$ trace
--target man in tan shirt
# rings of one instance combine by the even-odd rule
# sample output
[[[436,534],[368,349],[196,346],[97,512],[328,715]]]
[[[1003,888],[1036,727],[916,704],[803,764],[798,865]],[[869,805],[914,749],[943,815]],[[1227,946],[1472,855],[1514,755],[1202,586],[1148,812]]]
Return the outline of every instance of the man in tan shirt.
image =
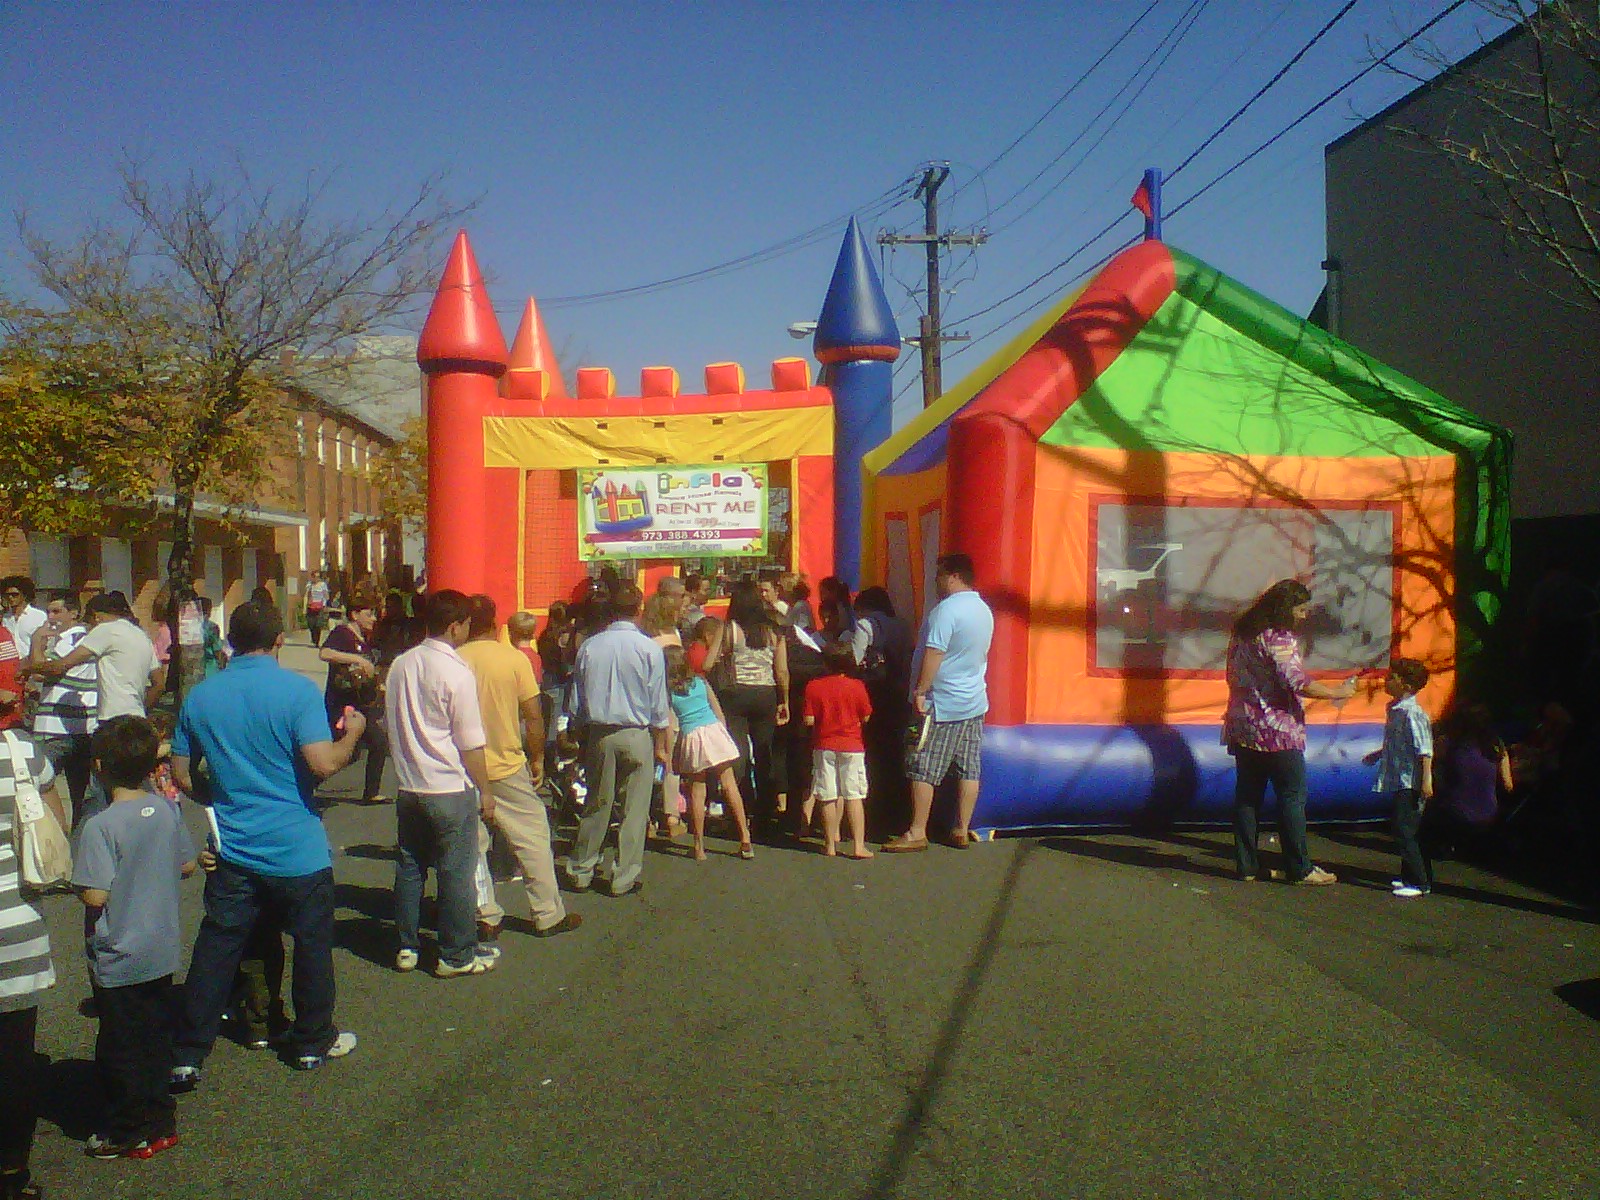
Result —
[[[458,650],[476,678],[482,722],[487,739],[485,758],[497,825],[509,843],[521,869],[536,936],[552,936],[578,928],[582,917],[565,911],[556,876],[547,811],[536,790],[543,779],[544,732],[539,685],[527,656],[499,639],[494,602],[484,594],[471,597],[468,639]]]

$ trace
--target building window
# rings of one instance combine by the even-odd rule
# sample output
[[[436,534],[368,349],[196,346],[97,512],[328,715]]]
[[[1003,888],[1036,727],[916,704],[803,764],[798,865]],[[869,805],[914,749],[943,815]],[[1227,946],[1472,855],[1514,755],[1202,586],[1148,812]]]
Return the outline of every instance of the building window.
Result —
[[[336,471],[344,469],[344,442],[336,428],[334,439],[334,463]]]
[[[307,452],[307,442],[305,428],[305,420],[303,415],[296,417],[297,453],[303,459]]]
[[[306,525],[302,524],[296,527],[297,539],[297,569],[301,572],[308,570],[307,551],[308,530]]]
[[[68,589],[71,585],[69,548],[66,539],[36,535],[29,535],[28,544],[30,563],[30,575],[37,588]]]
[[[324,565],[327,558],[327,539],[326,518],[319,518],[317,529],[317,558],[313,569],[321,569]]]
[[[101,549],[101,560],[100,577],[103,588],[107,591],[120,591],[131,602],[134,598],[132,555],[130,542],[123,540],[103,537],[100,541]]]
[[[316,443],[317,451],[317,460],[320,466],[326,463],[325,437],[325,432],[320,420],[317,429]]]

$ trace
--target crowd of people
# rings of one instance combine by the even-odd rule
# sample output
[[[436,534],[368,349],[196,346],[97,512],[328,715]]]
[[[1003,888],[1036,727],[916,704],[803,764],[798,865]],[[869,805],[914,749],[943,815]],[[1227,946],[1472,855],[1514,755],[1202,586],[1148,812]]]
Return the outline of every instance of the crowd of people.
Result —
[[[532,935],[549,938],[581,928],[562,892],[639,893],[654,810],[659,839],[688,835],[692,858],[706,859],[708,824],[726,819],[739,857],[753,859],[756,840],[819,831],[825,854],[868,859],[868,798],[899,775],[904,721],[914,710],[932,729],[910,753],[914,783],[906,830],[883,847],[899,853],[924,849],[932,785],[953,767],[975,796],[977,759],[972,746],[993,619],[974,591],[970,560],[951,554],[939,562],[940,603],[920,649],[880,588],[853,597],[841,580],[824,580],[814,614],[805,582],[787,575],[734,583],[724,618],[710,615],[711,589],[705,577],[665,578],[649,599],[621,579],[603,577],[541,624],[531,613],[513,613],[502,630],[492,599],[439,589],[399,612],[360,586],[335,599],[325,584],[308,590],[304,617],[328,674],[324,689],[278,663],[285,623],[269,592],[230,612],[225,645],[204,611],[206,670],[174,714],[163,707],[172,652],[170,610],[147,633],[121,593],[55,597],[40,611],[28,579],[0,580],[0,727],[10,751],[0,762],[0,1058],[0,1197],[39,1195],[28,1168],[38,1088],[35,1038],[38,997],[56,981],[47,932],[22,885],[68,884],[82,902],[105,1120],[84,1147],[92,1157],[146,1159],[178,1143],[176,1097],[199,1086],[208,1056],[229,1019],[246,1046],[278,1049],[291,1068],[312,1071],[355,1050],[358,1038],[335,1021],[333,868],[315,788],[364,755],[362,803],[389,803],[381,788],[390,764],[396,781],[395,970],[409,973],[423,965],[422,897],[431,872],[438,901],[431,973],[445,980],[494,970],[503,918],[487,854],[495,837],[506,844],[526,893]],[[178,883],[195,871],[205,875],[204,913],[184,967]],[[55,880],[39,878],[37,840],[48,823],[71,836],[70,863]],[[554,826],[567,813],[577,818],[569,853],[557,859]],[[207,835],[197,845],[183,816],[186,801],[204,810]],[[967,845],[971,806],[964,801],[951,844]],[[282,989],[286,961],[293,961],[288,1005]]]
[[[706,576],[664,577],[650,595],[608,572],[540,620],[520,611],[501,623],[492,598],[438,589],[401,614],[358,586],[335,608],[318,592],[314,644],[328,671],[324,689],[278,663],[285,625],[275,605],[252,601],[232,611],[218,668],[191,689],[169,723],[156,711],[171,654],[141,628],[121,594],[53,597],[42,611],[26,578],[0,579],[0,735],[0,1009],[0,1198],[38,1194],[27,1173],[37,1090],[33,1049],[38,998],[56,979],[44,925],[22,892],[31,828],[46,814],[72,836],[71,886],[83,904],[106,1120],[85,1148],[95,1158],[147,1158],[177,1143],[176,1097],[200,1085],[209,1054],[229,1019],[247,1046],[278,1049],[291,1068],[314,1071],[358,1046],[335,1016],[333,864],[315,788],[364,754],[362,803],[391,803],[381,787],[392,764],[395,814],[394,969],[452,979],[495,970],[505,912],[496,897],[489,850],[498,839],[516,862],[534,937],[558,936],[582,927],[562,893],[639,894],[650,836],[700,862],[719,821],[737,858],[754,859],[757,845],[813,839],[823,855],[858,860],[889,854],[927,850],[936,791],[955,775],[948,845],[971,845],[994,616],[978,592],[970,558],[955,552],[937,560],[934,602],[916,635],[881,587],[854,593],[844,581],[770,573],[733,582],[720,617]],[[1306,847],[1305,699],[1342,704],[1358,682],[1320,683],[1306,670],[1295,633],[1312,599],[1303,584],[1287,579],[1270,588],[1237,620],[1225,664],[1230,696],[1221,736],[1237,762],[1234,835],[1239,878],[1332,885]],[[1429,892],[1438,829],[1477,822],[1510,784],[1510,755],[1480,710],[1466,708],[1445,725],[1436,772],[1432,724],[1415,699],[1428,680],[1422,663],[1395,658],[1384,681],[1392,701],[1382,745],[1374,748],[1375,788],[1390,797],[1401,866],[1393,891],[1407,900]],[[204,911],[180,989],[179,879],[197,870],[205,876]],[[1257,852],[1259,811],[1269,787],[1275,795],[1283,865],[1264,873]],[[432,953],[422,937],[423,893],[431,872],[438,902]],[[186,799],[202,807],[208,835],[196,845],[182,815]],[[284,1004],[285,937],[293,944],[289,1006]],[[557,826],[574,821],[569,851],[557,855]]]

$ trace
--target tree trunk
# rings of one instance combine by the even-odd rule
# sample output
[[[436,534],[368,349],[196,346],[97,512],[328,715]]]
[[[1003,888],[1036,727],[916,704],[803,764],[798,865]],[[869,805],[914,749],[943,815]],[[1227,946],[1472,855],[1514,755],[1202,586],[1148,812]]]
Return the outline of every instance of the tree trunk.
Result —
[[[194,508],[198,472],[189,466],[178,466],[172,472],[174,501],[171,530],[173,545],[166,568],[169,603],[165,618],[171,637],[171,658],[168,665],[167,688],[175,707],[180,706],[188,691],[204,678],[204,641],[194,586]]]

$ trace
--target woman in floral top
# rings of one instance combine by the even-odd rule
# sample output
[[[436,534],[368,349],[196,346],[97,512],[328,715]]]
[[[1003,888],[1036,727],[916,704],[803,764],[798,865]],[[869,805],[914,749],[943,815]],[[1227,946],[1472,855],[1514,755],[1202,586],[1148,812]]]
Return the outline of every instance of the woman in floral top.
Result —
[[[1257,836],[1259,809],[1270,781],[1277,801],[1279,833],[1285,861],[1284,877],[1295,883],[1325,885],[1337,882],[1335,875],[1311,863],[1306,842],[1306,735],[1302,697],[1343,702],[1355,693],[1355,677],[1334,688],[1314,681],[1305,669],[1294,629],[1309,612],[1311,595],[1304,585],[1293,579],[1279,581],[1266,590],[1236,622],[1227,655],[1228,701],[1221,738],[1236,761],[1234,824],[1236,864],[1241,879],[1258,879]]]

